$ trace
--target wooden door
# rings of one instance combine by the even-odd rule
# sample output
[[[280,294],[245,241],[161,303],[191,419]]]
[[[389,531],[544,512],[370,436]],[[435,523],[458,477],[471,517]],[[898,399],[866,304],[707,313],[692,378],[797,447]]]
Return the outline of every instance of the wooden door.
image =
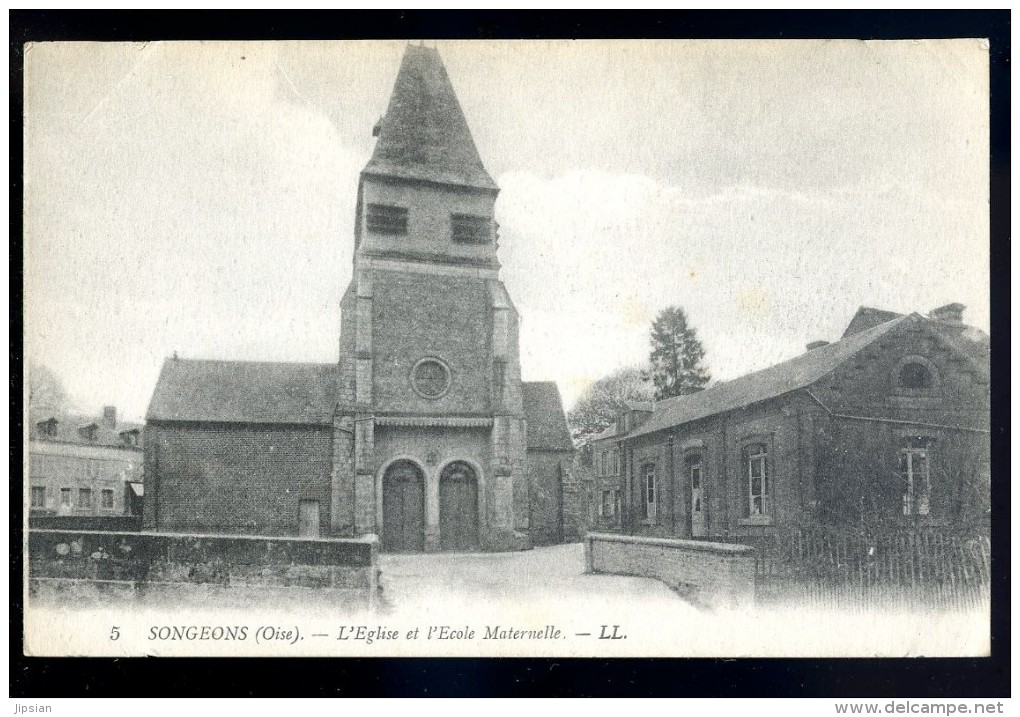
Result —
[[[424,476],[415,464],[405,461],[399,461],[388,468],[383,478],[383,514],[382,537],[383,549],[390,552],[421,552],[424,548]]]
[[[320,537],[319,508],[319,500],[301,499],[299,502],[299,528],[298,532],[299,536],[308,537]]]
[[[442,550],[453,551],[465,551],[476,550],[478,546],[478,486],[475,471],[464,462],[455,462],[445,468],[440,477],[440,546]]]

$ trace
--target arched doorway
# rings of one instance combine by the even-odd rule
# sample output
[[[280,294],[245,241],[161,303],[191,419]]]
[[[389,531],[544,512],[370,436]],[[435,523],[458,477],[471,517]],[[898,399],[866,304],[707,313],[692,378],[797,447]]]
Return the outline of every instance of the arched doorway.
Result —
[[[391,552],[419,552],[424,550],[425,499],[424,476],[422,472],[413,462],[401,460],[389,465],[383,477],[383,509],[382,542],[383,550]]]
[[[444,468],[440,476],[440,549],[448,551],[458,551],[475,550],[478,546],[478,480],[475,470],[468,464],[462,461],[455,461]]]

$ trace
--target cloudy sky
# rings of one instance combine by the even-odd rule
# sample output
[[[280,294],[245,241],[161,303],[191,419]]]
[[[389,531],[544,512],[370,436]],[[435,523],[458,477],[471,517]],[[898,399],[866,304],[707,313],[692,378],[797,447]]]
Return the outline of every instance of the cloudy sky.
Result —
[[[713,377],[725,380],[794,356],[812,339],[835,340],[860,304],[919,313],[955,300],[967,305],[966,321],[988,330],[987,49],[977,40],[946,41],[438,42],[484,163],[502,189],[496,209],[501,231],[502,276],[522,315],[521,353],[525,379],[555,379],[569,406],[589,380],[648,358],[648,327],[656,312],[671,303],[684,306],[702,338]],[[385,109],[405,43],[69,43],[32,45],[25,58],[26,352],[61,376],[74,404],[85,411],[116,403],[125,417],[143,416],[163,359],[176,350],[182,357],[329,362],[337,358],[340,295],[350,279],[357,177],[372,151],[371,129]]]

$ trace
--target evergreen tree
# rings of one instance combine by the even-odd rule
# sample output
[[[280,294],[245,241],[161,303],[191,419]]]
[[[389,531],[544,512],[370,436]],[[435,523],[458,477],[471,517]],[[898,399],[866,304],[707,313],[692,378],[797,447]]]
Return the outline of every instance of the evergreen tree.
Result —
[[[653,392],[644,371],[637,368],[622,368],[590,384],[568,413],[567,418],[572,437],[578,445],[585,445],[590,438],[603,430],[616,420],[618,414],[624,410],[626,401],[651,401]]]
[[[703,362],[705,352],[694,327],[689,324],[684,310],[680,307],[671,306],[661,311],[653,322],[651,330],[651,378],[655,388],[655,399],[658,400],[701,391],[710,380],[710,374]]]

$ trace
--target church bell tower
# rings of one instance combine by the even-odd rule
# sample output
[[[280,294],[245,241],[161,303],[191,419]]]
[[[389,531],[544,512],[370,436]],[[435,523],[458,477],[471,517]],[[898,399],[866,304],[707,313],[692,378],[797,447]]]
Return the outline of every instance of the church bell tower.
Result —
[[[384,551],[470,550],[506,550],[530,547],[526,436],[518,348],[518,315],[500,279],[494,206],[499,190],[483,164],[437,49],[407,46],[371,159],[360,174],[354,233],[353,280],[342,298],[339,374],[341,400],[334,421],[332,533],[336,535],[379,534]]]

